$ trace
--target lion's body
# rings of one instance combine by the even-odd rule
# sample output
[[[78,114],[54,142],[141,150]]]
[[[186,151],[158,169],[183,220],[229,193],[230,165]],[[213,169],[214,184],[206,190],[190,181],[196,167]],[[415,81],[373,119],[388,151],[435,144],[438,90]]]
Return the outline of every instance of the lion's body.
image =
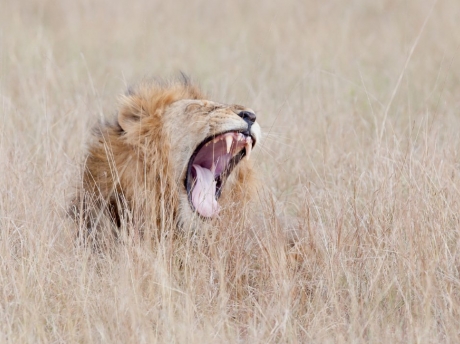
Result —
[[[83,179],[73,203],[74,213],[77,221],[90,232],[95,233],[101,229],[102,223],[110,223],[113,228],[129,224],[138,232],[142,233],[146,226],[161,229],[169,228],[196,229],[208,222],[196,214],[189,203],[189,196],[184,185],[189,160],[195,149],[206,137],[228,130],[244,130],[245,122],[235,114],[245,108],[240,106],[219,104],[206,100],[204,95],[195,87],[187,83],[178,83],[167,86],[162,86],[155,83],[144,83],[121,98],[117,117],[112,121],[96,127],[89,145],[83,171]],[[250,161],[241,161],[227,179],[219,202],[222,209],[220,219],[236,206],[241,207],[245,205],[251,196],[255,183]]]

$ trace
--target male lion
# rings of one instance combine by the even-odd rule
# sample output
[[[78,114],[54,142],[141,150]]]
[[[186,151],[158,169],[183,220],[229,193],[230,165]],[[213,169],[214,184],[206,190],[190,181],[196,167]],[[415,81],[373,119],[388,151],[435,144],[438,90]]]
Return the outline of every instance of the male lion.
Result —
[[[176,228],[196,230],[213,219],[225,217],[227,213],[239,211],[249,199],[254,187],[253,171],[249,157],[254,146],[260,141],[261,133],[254,111],[243,106],[222,104],[207,100],[197,87],[185,81],[168,84],[156,82],[145,82],[130,90],[121,98],[117,115],[113,121],[101,124],[94,129],[83,169],[82,183],[73,202],[73,214],[88,233],[101,232],[102,223],[109,223],[111,228],[123,226],[134,229],[135,235],[144,233],[145,225],[155,229]]]

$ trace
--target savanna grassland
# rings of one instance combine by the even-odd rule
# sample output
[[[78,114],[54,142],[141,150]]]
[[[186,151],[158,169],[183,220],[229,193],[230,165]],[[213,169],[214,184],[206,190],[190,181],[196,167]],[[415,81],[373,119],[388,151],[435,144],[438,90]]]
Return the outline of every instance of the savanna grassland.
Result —
[[[19,343],[347,343],[460,343],[460,3],[456,0],[420,1],[415,0],[283,1],[146,1],[0,0],[0,342]],[[215,101],[243,104],[255,110],[266,137],[252,154],[263,186],[253,206],[242,211],[244,220],[221,225],[191,241],[163,240],[155,243],[126,241],[99,255],[74,243],[76,229],[66,214],[73,187],[77,184],[91,125],[116,113],[116,98],[131,84],[149,76],[176,77],[181,70],[191,76]]]

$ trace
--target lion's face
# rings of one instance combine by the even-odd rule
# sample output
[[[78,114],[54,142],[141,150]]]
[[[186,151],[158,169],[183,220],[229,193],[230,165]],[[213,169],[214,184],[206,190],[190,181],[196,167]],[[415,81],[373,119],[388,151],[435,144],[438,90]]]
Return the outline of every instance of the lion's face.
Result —
[[[250,173],[251,166],[249,161],[252,149],[261,140],[261,131],[253,110],[239,105],[227,105],[204,100],[181,100],[175,102],[168,107],[164,114],[164,121],[171,139],[170,156],[173,163],[176,167],[176,179],[179,184],[180,216],[183,221],[191,218],[195,212],[202,219],[217,217],[225,204],[219,204],[226,199],[226,193],[236,195],[232,190],[241,187],[242,180],[238,179],[236,175],[243,176]],[[239,201],[227,197],[228,201],[233,202]]]

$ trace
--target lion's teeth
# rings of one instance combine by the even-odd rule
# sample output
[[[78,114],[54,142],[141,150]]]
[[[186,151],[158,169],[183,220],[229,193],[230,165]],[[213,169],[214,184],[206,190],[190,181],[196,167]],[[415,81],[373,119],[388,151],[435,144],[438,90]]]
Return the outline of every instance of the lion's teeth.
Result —
[[[249,160],[252,148],[252,144],[249,142],[247,142],[245,146],[246,148],[246,160]]]
[[[226,145],[227,154],[230,153],[231,148],[233,141],[233,137],[232,135],[228,135],[225,137]]]

